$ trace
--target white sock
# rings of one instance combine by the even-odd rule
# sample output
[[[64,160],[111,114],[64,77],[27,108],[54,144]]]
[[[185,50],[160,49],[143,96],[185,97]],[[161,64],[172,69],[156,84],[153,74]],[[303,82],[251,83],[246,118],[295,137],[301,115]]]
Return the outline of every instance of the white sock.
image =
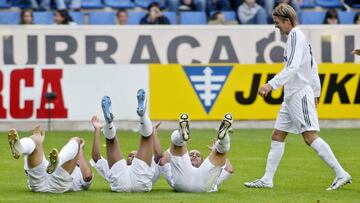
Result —
[[[111,123],[107,124],[109,123],[106,123],[103,129],[103,133],[107,140],[108,139],[114,139],[114,138],[116,135],[116,128],[113,123],[112,121]]]
[[[332,168],[336,175],[336,177],[344,177],[346,173],[344,169],[342,167],[337,160],[330,147],[323,139],[319,137],[312,142],[311,147],[316,151],[318,155],[328,166]]]
[[[34,142],[31,138],[27,137],[21,139],[17,142],[16,142],[14,146],[21,154],[26,155],[30,155],[34,150],[36,146]]]
[[[140,118],[140,130],[139,130],[141,135],[144,137],[149,137],[152,133],[153,130],[151,121],[147,113],[147,112],[141,117]]]
[[[59,154],[59,165],[61,165],[75,158],[78,153],[79,149],[79,144],[78,142],[74,140],[70,140],[61,150]]]
[[[173,132],[171,136],[171,142],[176,146],[182,146],[187,142],[185,141],[184,141],[178,130],[177,130],[173,131]]]
[[[268,155],[265,173],[263,177],[260,179],[264,181],[264,182],[271,183],[273,182],[273,178],[279,164],[283,155],[285,147],[285,142],[280,142],[273,140],[272,140],[271,144],[271,148]]]
[[[215,143],[215,148],[219,153],[223,154],[229,151],[230,149],[230,137],[227,133],[224,138],[220,140],[217,140],[216,145]]]

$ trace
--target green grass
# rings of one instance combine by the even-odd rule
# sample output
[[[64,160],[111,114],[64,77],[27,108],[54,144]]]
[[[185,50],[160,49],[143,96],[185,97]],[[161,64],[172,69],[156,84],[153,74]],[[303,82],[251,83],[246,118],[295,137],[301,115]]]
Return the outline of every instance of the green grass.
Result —
[[[353,176],[353,183],[337,191],[328,192],[324,190],[333,182],[334,174],[317,156],[315,152],[304,143],[301,136],[293,135],[288,136],[284,155],[274,179],[275,189],[249,189],[244,187],[242,183],[263,176],[267,155],[270,145],[270,129],[264,130],[242,129],[235,131],[231,139],[231,150],[228,156],[234,167],[235,171],[234,175],[222,185],[219,192],[215,193],[190,194],[173,192],[162,177],[160,179],[149,193],[119,193],[111,192],[108,185],[96,172],[93,184],[88,191],[76,192],[71,192],[63,194],[42,194],[29,191],[26,184],[26,176],[23,169],[23,158],[16,160],[12,158],[7,141],[7,132],[0,133],[0,152],[1,156],[0,179],[0,202],[103,202],[111,201],[122,202],[231,202],[354,202],[360,202],[360,188],[359,184],[360,176],[360,129],[324,129],[321,133],[322,137],[329,143],[342,166]],[[70,137],[77,136],[85,138],[87,143],[86,148],[86,154],[89,159],[91,151],[92,132],[52,132],[47,134],[44,148],[47,152],[53,147],[61,148]],[[212,138],[215,134],[215,130],[193,130],[189,148],[197,148],[204,153],[208,153],[206,145],[211,143]],[[118,134],[123,153],[126,154],[137,147],[140,138],[135,132],[121,131]],[[168,147],[170,131],[160,131],[160,139],[164,149]],[[20,132],[20,137],[27,136],[30,132]],[[105,152],[105,146],[101,150]]]

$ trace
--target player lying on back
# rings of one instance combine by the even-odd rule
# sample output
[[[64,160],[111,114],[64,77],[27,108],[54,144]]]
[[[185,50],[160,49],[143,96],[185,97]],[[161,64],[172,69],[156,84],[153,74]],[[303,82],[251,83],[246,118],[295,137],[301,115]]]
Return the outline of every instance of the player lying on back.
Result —
[[[189,129],[189,118],[187,114],[182,114],[179,123],[179,129],[174,131],[171,136],[171,141],[170,150],[166,151],[160,161],[160,170],[169,184],[175,191],[182,192],[210,192],[217,191],[220,184],[232,174],[233,170],[229,161],[227,160],[226,155],[230,148],[230,138],[228,134],[233,122],[231,114],[226,114],[221,123],[218,133],[217,140],[211,149],[209,156],[203,161],[201,154],[198,150],[187,151],[187,142],[190,138]]]
[[[102,107],[106,123],[104,125],[95,115],[92,119],[92,123],[94,127],[94,136],[91,165],[92,165],[110,185],[112,191],[121,192],[147,192],[151,190],[154,182],[158,179],[159,175],[158,169],[155,165],[153,155],[153,150],[154,146],[160,147],[160,144],[154,144],[155,136],[157,139],[157,129],[160,125],[159,123],[153,127],[146,111],[147,102],[145,92],[144,90],[140,89],[137,94],[138,103],[137,112],[140,118],[140,144],[138,149],[136,152],[130,153],[126,161],[121,152],[119,143],[116,134],[116,129],[113,123],[113,114],[111,108],[111,102],[109,97],[105,96],[102,100]],[[101,128],[103,130],[106,140],[106,159],[101,157],[99,140]],[[159,150],[161,155],[161,147]],[[156,157],[157,161],[160,157]]]
[[[60,153],[54,148],[49,155],[50,163],[45,159],[43,148],[43,143],[45,138],[45,134],[39,126],[34,128],[30,137],[25,137],[20,140],[16,129],[11,129],[8,134],[8,139],[13,157],[17,159],[22,155],[24,155],[24,168],[28,177],[28,186],[30,190],[37,192],[61,193],[69,191],[76,191],[85,190],[89,188],[92,182],[93,175],[89,164],[84,157],[84,149],[85,141],[82,139],[77,137],[71,138],[67,144],[61,149]]]

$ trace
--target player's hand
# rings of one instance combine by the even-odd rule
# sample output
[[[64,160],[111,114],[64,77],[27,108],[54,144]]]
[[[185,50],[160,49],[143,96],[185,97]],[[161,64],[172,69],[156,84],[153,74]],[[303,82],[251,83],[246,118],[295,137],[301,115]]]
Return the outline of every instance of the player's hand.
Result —
[[[258,94],[263,97],[267,96],[267,95],[272,89],[272,87],[267,83],[263,85],[262,85],[260,89],[258,90]]]
[[[315,106],[317,109],[319,102],[319,97],[315,97],[314,104],[315,102]]]
[[[83,149],[84,149],[85,144],[85,140],[83,138],[79,138],[80,140],[80,148]]]
[[[96,115],[92,117],[91,122],[94,128],[97,129],[102,129],[104,127],[104,123],[102,123]]]
[[[356,49],[351,52],[351,53],[355,55],[359,55],[360,57],[360,49]]]

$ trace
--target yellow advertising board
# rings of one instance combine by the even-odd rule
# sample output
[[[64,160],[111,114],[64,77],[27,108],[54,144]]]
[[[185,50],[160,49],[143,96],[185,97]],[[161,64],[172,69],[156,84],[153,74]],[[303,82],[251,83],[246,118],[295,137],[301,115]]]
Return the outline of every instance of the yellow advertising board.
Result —
[[[262,120],[275,119],[282,100],[282,89],[272,92],[267,98],[263,98],[257,95],[257,91],[259,87],[270,79],[283,68],[283,64],[248,64],[250,65],[236,64],[238,65],[192,66],[170,65],[150,65],[150,95],[151,119],[176,120],[181,113],[186,112],[191,116],[192,120],[220,120],[226,112],[231,112],[236,120]],[[320,119],[360,119],[360,65],[348,64],[321,64],[319,68],[319,72],[322,83],[322,91],[318,110]]]

